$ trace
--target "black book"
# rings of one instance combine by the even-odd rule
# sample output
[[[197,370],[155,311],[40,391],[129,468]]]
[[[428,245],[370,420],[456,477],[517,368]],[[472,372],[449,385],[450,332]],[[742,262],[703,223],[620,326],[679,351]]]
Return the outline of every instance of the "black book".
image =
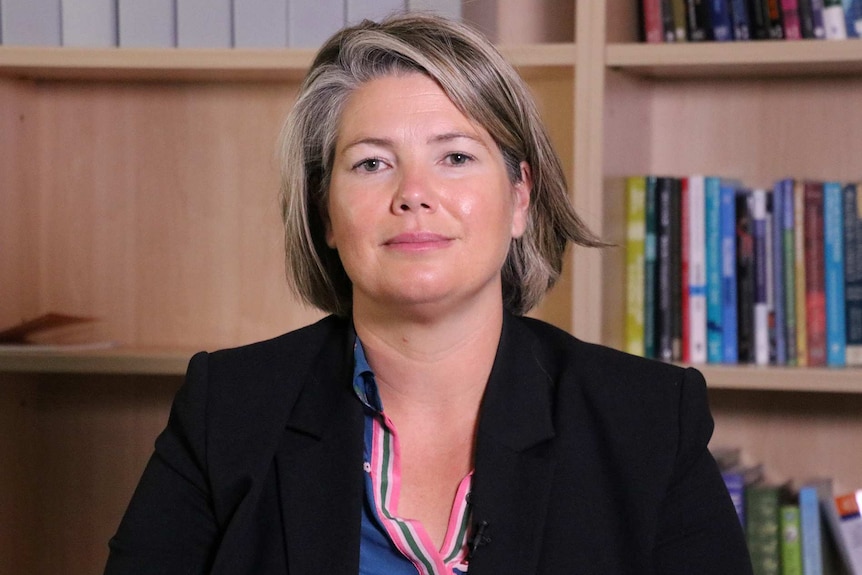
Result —
[[[682,361],[682,336],[683,332],[682,295],[683,278],[682,273],[682,181],[678,178],[671,178],[670,212],[670,309],[671,332],[671,353],[673,361]]]
[[[672,278],[671,250],[672,220],[671,208],[674,184],[672,177],[659,177],[657,181],[657,227],[656,231],[657,255],[657,280],[658,284],[656,314],[657,352],[657,357],[665,361],[673,361],[673,319],[672,290],[671,286]]]
[[[737,192],[735,205],[736,227],[736,251],[737,259],[736,263],[737,281],[737,321],[738,359],[739,363],[750,363],[754,361],[754,323],[755,281],[755,257],[753,219],[751,207],[751,191],[742,189]]]
[[[798,0],[798,8],[801,34],[803,38],[808,39],[815,38],[814,24],[812,3],[811,0]]]
[[[749,31],[751,39],[756,40],[763,40],[769,38],[769,19],[767,3],[768,0],[747,0],[749,12]]]

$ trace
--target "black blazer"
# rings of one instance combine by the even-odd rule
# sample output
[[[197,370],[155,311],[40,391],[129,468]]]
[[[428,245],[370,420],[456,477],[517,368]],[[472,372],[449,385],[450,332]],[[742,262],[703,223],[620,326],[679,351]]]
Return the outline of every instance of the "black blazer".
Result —
[[[507,315],[497,356],[481,407],[471,505],[475,523],[488,523],[470,564],[470,575],[583,574],[742,575],[752,573],[740,524],[707,445],[713,428],[703,379],[699,372],[639,358],[580,341],[546,323]],[[194,356],[170,417],[111,545],[105,574],[292,574],[357,575],[362,494],[363,412],[352,390],[352,329],[348,321],[329,317],[309,327],[251,346]]]

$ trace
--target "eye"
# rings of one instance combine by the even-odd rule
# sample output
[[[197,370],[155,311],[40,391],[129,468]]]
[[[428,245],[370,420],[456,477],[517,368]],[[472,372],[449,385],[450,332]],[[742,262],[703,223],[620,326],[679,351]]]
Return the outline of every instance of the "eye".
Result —
[[[354,170],[358,170],[369,173],[378,171],[382,167],[383,163],[379,158],[368,158],[356,163],[353,167]]]
[[[447,155],[447,160],[450,165],[457,166],[464,165],[473,160],[472,156],[464,153],[458,152],[454,152]]]

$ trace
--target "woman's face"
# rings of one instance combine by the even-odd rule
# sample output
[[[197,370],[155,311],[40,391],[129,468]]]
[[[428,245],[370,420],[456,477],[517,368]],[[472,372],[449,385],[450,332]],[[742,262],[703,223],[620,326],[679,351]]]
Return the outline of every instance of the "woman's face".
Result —
[[[500,150],[485,129],[464,117],[432,79],[420,73],[381,77],[363,85],[351,95],[344,108],[338,132],[329,194],[327,244],[336,250],[354,287],[354,308],[373,306],[384,309],[425,307],[435,311],[482,302],[501,302],[501,270],[512,238],[521,236],[525,229],[531,181],[527,163],[521,163],[521,182],[511,184]]]

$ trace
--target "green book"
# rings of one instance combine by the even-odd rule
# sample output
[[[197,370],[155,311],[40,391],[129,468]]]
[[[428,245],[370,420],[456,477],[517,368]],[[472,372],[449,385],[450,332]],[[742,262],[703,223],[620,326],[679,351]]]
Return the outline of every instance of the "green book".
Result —
[[[626,302],[625,329],[625,351],[642,357],[645,353],[644,330],[644,283],[645,213],[646,191],[644,176],[631,176],[626,179]]]
[[[745,491],[746,538],[752,562],[754,575],[781,575],[781,559],[779,518],[780,498],[780,486],[768,483],[757,483],[746,486]]]
[[[779,514],[781,567],[781,575],[803,575],[800,512],[799,505],[794,503],[785,503],[780,506]]]

